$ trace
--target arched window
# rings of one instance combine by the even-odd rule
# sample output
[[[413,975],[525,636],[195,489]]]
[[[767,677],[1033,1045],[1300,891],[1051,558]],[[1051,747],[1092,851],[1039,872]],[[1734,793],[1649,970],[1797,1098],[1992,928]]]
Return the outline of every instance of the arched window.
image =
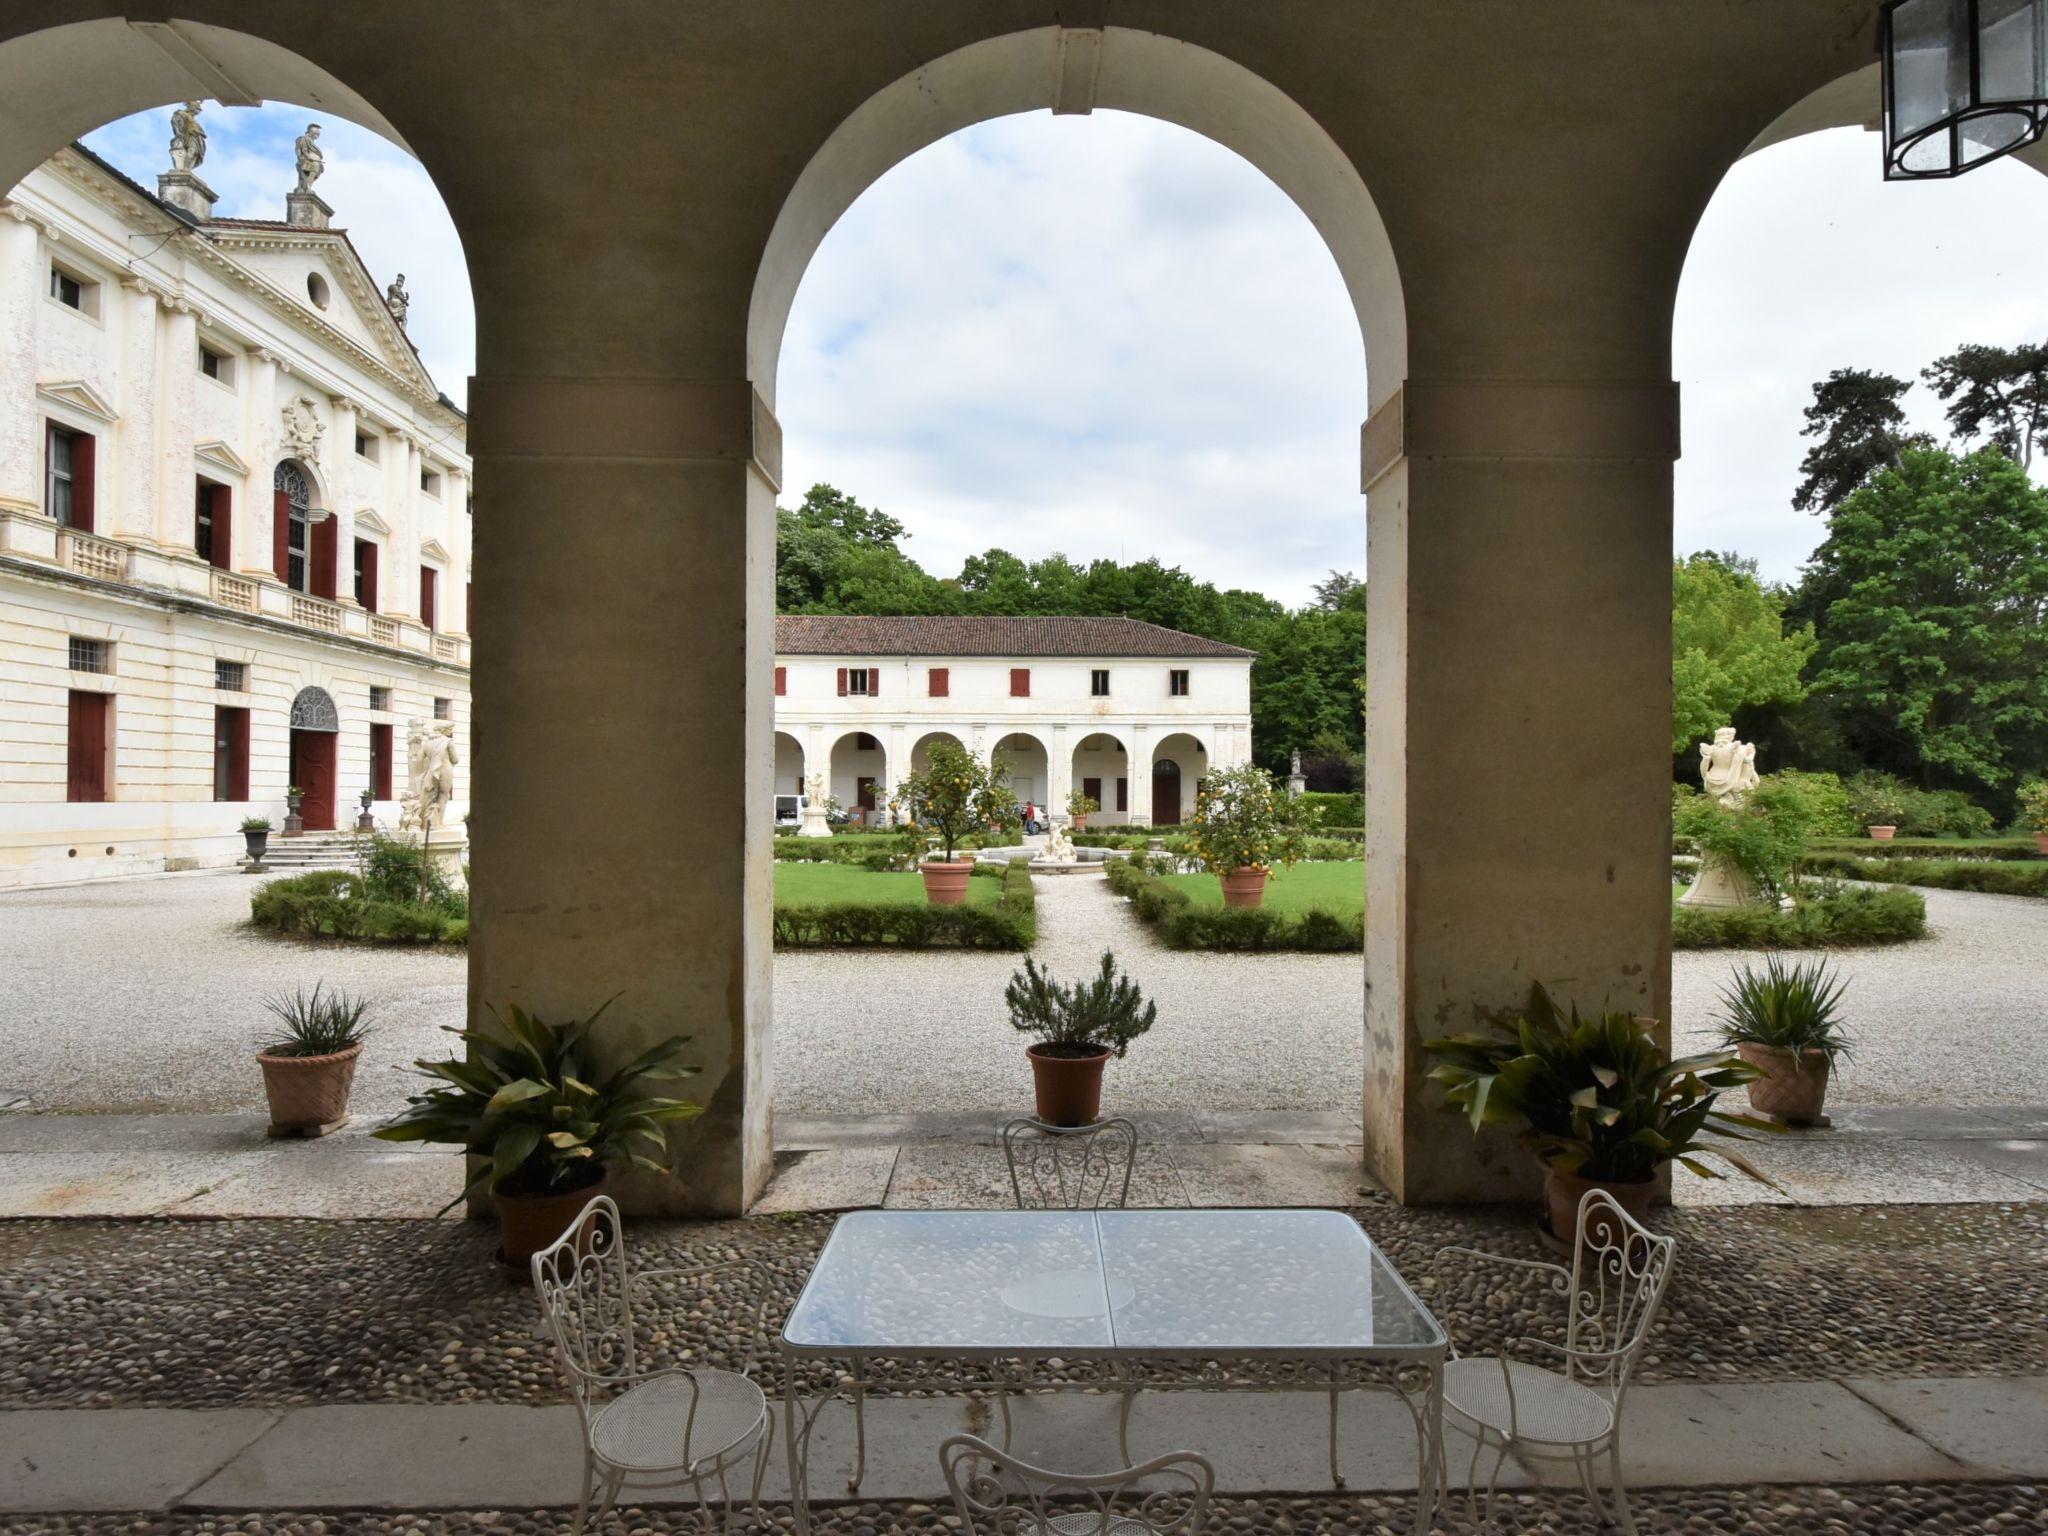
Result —
[[[275,511],[281,533],[279,575],[292,590],[310,592],[311,488],[305,469],[297,461],[286,459],[277,464],[274,477]]]

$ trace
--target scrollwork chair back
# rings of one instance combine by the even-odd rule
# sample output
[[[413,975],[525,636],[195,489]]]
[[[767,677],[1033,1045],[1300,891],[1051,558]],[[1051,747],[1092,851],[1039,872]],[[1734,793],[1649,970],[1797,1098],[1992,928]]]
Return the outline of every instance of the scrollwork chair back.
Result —
[[[1101,1475],[1066,1474],[1021,1462],[974,1436],[962,1435],[947,1439],[940,1448],[941,1467],[961,1521],[967,1532],[1006,1536],[1201,1536],[1214,1486],[1214,1469],[1204,1457],[1192,1452],[1173,1452],[1129,1468]]]
[[[619,1211],[610,1197],[595,1197],[568,1233],[530,1259],[533,1282],[548,1331],[554,1342],[580,1411],[587,1421],[594,1400],[603,1398],[612,1384],[636,1375],[636,1350],[631,1284]]]
[[[1001,1134],[1018,1209],[1121,1209],[1127,1204],[1138,1141],[1137,1127],[1130,1120],[1115,1118],[1080,1127],[1057,1127],[1028,1117],[1008,1121]]]
[[[1593,1189],[1582,1198],[1578,1213],[1579,1243],[1573,1261],[1566,1340],[1570,1353],[1568,1375],[1602,1390],[1618,1406],[1645,1345],[1671,1274],[1676,1244],[1675,1238],[1652,1233],[1635,1221],[1605,1190]]]

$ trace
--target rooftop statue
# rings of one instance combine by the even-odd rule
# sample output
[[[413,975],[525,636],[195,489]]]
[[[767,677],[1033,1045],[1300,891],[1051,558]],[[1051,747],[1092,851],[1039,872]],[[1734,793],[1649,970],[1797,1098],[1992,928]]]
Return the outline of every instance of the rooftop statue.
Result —
[[[324,154],[317,144],[321,131],[319,123],[310,123],[303,134],[294,141],[298,181],[296,190],[301,193],[310,192],[312,183],[322,175],[325,167]]]
[[[189,100],[172,113],[170,151],[173,171],[193,172],[205,159],[208,135],[199,120],[201,101]]]
[[[387,289],[385,297],[387,305],[401,330],[405,328],[409,306],[409,296],[405,288],[405,278],[403,273],[399,273],[394,281]]]

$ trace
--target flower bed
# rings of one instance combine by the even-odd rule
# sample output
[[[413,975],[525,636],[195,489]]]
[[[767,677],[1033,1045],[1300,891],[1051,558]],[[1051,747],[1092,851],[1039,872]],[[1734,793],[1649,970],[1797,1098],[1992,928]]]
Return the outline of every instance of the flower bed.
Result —
[[[1167,945],[1180,949],[1342,952],[1363,949],[1362,890],[1359,910],[1349,913],[1319,906],[1291,908],[1278,902],[1256,908],[1228,908],[1204,902],[1172,877],[1153,873],[1141,858],[1110,858],[1104,867],[1112,890],[1129,899],[1138,917],[1156,930]]]
[[[1020,859],[971,882],[969,900],[957,906],[933,906],[924,897],[916,875],[892,876],[833,870],[830,874],[845,880],[903,882],[915,899],[853,897],[842,887],[831,900],[786,900],[779,890],[773,916],[774,943],[778,948],[863,946],[915,948],[944,947],[1027,950],[1036,939],[1035,898],[1027,865]],[[983,894],[995,885],[993,897]]]
[[[458,894],[431,905],[380,899],[367,893],[364,879],[350,871],[322,870],[270,881],[251,894],[251,920],[257,926],[296,936],[388,943],[466,943],[469,925],[467,901]]]
[[[1934,859],[1809,853],[1800,867],[1812,874],[1899,886],[1918,886],[2042,898],[2048,898],[2048,859]]]
[[[1766,949],[1874,945],[1904,942],[1925,936],[1926,927],[1925,901],[1917,892],[1897,887],[1844,886],[1803,883],[1796,887],[1794,907],[1689,908],[1673,904],[1673,944],[1675,949],[1741,948]]]

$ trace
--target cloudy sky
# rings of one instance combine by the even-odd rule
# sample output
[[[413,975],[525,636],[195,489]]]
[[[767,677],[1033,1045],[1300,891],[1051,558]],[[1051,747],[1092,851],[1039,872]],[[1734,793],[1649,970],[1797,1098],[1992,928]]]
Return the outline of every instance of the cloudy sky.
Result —
[[[989,122],[930,147],[878,181],[827,237],[799,292],[785,341],[777,408],[785,429],[787,501],[822,479],[904,519],[914,556],[942,575],[991,544],[1029,556],[1160,558],[1209,579],[1300,602],[1328,568],[1364,571],[1364,509],[1355,484],[1367,379],[1355,320],[1328,252],[1293,205],[1246,162],[1195,134],[1147,119],[1101,111],[1085,119],[1033,114]],[[1760,557],[1766,574],[1790,580],[1822,535],[1819,521],[1790,509],[1810,384],[1841,365],[1909,375],[1964,340],[2006,343],[2048,335],[2048,180],[2010,161],[1947,184],[1885,186],[1874,137],[1843,129],[1779,146],[1738,166],[1708,209],[1687,265],[1676,318],[1674,371],[1683,384],[1685,456],[1677,468],[1677,551],[1731,548]],[[398,148],[337,120],[325,126],[329,170],[319,185],[381,283],[402,267],[413,297],[413,334],[438,382],[461,401],[475,348],[469,294],[456,236],[422,169]],[[229,214],[280,218],[303,109],[209,110],[212,146],[203,171]],[[90,137],[90,145],[149,186],[167,161],[168,111],[131,117]],[[1940,405],[1923,386],[1910,400],[1920,424],[1940,427]]]

